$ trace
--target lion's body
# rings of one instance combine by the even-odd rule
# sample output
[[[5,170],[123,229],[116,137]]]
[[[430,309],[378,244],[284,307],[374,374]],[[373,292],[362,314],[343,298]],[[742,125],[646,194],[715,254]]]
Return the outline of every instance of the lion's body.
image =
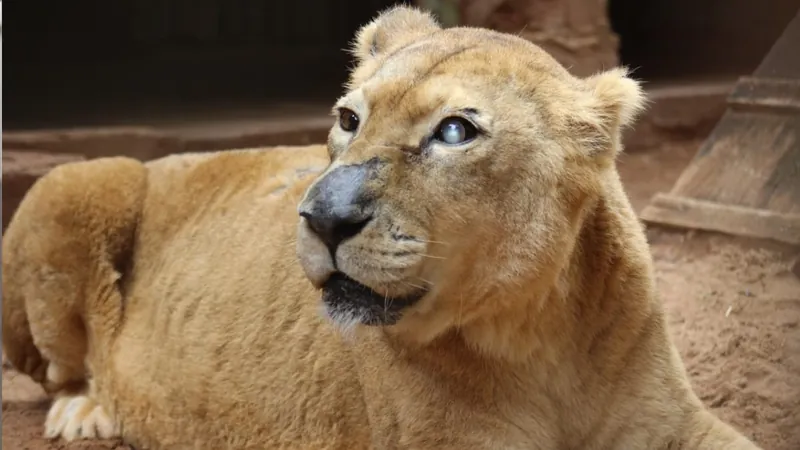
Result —
[[[320,320],[313,289],[294,260],[296,204],[305,185],[326,165],[324,146],[303,149],[171,157],[148,164],[136,239],[128,243],[132,262],[119,286],[124,293],[121,305],[116,297],[97,299],[111,303],[104,311],[109,315],[94,333],[104,351],[96,352],[87,362],[95,376],[95,392],[101,403],[118,408],[125,434],[144,444],[157,442],[166,448],[273,448],[278,443],[293,443],[301,448],[327,447],[348,449],[349,438],[366,442],[365,413],[352,360],[333,329]],[[10,230],[4,249],[4,261],[34,261],[16,266],[38,278],[56,277],[78,264],[68,253],[56,259],[47,240],[64,241],[82,238],[87,231],[58,220],[64,211],[80,211],[85,214],[113,214],[117,211],[94,211],[85,202],[103,201],[103,196],[120,208],[136,207],[108,190],[121,180],[138,176],[139,163],[122,159],[102,161],[105,180],[85,175],[84,164],[59,167],[32,191],[25,204],[36,207],[36,223],[24,224],[24,208]],[[39,294],[42,325],[57,331],[48,321],[53,302],[64,293],[45,284]],[[40,350],[55,362],[62,343],[57,336],[37,336]],[[16,233],[33,225],[39,231],[16,238]],[[5,286],[6,299],[16,298],[15,286]],[[86,283],[114,282],[110,270],[106,279]],[[220,426],[219,418],[224,416],[229,426]],[[69,183],[66,193],[56,183]],[[53,263],[40,266],[42,258]],[[227,435],[235,425],[236,435]],[[75,181],[81,174],[85,184]],[[85,266],[74,268],[90,273]],[[77,290],[74,282],[66,289]]]
[[[52,410],[47,433],[67,437],[118,435],[143,448],[317,448],[586,449],[750,449],[756,447],[706,411],[691,390],[678,354],[670,342],[655,287],[646,239],[607,154],[580,164],[578,153],[556,158],[544,140],[530,143],[544,150],[531,158],[536,166],[498,158],[490,169],[508,174],[506,165],[547,185],[551,173],[557,189],[523,188],[476,228],[485,241],[459,242],[459,254],[428,248],[427,255],[459,264],[440,271],[418,270],[435,284],[436,304],[423,302],[393,327],[360,326],[345,335],[320,314],[319,291],[309,280],[329,255],[315,252],[307,231],[298,232],[298,207],[310,186],[334,168],[325,146],[178,155],[143,164],[120,157],[60,166],[32,187],[12,221],[3,242],[3,343],[11,362],[65,399]],[[583,107],[562,97],[572,91],[571,79],[551,62],[535,60],[547,69],[538,75],[539,95],[566,102],[541,129],[551,142],[617,147],[619,123],[627,122],[641,95],[617,73],[593,80],[600,109],[605,95],[615,106],[597,120],[616,115],[608,135],[599,135],[587,122],[571,128],[558,121]],[[474,174],[454,166],[428,181],[428,196],[416,197],[404,208],[425,208],[448,195],[434,186]],[[463,186],[467,195],[503,195],[505,179],[496,178],[496,185]],[[79,395],[65,394],[68,385],[84,381],[90,373],[89,388]],[[375,66],[364,61],[352,79],[357,86]],[[444,227],[452,240],[467,229],[453,222]],[[428,246],[448,236],[431,228],[426,233]],[[495,114],[495,123],[506,124],[518,116],[508,111]],[[520,46],[509,46],[505,60],[519,59]],[[465,196],[463,208],[475,208],[482,199]],[[65,406],[75,398],[81,399],[82,414]],[[525,217],[510,213],[536,203]],[[341,249],[343,255],[362,250],[353,245]],[[530,250],[513,251],[512,240]],[[333,131],[329,148],[340,146]],[[478,57],[470,67],[488,63]],[[415,110],[407,106],[390,115]],[[383,45],[379,34],[371,45]]]

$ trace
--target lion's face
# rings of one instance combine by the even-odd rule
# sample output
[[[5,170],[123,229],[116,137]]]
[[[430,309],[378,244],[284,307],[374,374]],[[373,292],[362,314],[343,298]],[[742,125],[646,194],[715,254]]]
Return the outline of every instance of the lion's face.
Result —
[[[392,325],[436,315],[440,328],[464,323],[494,307],[493,297],[507,288],[549,276],[571,249],[563,247],[575,231],[584,206],[596,194],[599,175],[610,166],[617,146],[618,127],[641,104],[638,86],[618,70],[587,80],[577,80],[538,47],[515,37],[479,29],[440,29],[427,15],[412,9],[398,8],[385,13],[359,33],[355,51],[360,63],[352,74],[349,90],[333,107],[337,120],[329,135],[330,166],[313,182],[299,206],[298,256],[310,281],[324,291],[322,299],[328,316],[340,324]],[[637,100],[626,106],[626,95]]]

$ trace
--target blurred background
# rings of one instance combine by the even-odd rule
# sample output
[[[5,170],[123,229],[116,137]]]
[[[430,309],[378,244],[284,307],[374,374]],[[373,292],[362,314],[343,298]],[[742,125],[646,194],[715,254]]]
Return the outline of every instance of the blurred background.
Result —
[[[577,75],[584,76],[622,64],[634,69],[633,77],[644,81],[651,106],[624,138],[626,149],[616,165],[633,206],[647,228],[659,290],[666,306],[672,334],[699,395],[720,417],[747,433],[767,450],[800,450],[800,29],[800,0],[420,0],[414,2],[295,0],[26,0],[2,3],[2,113],[3,127],[2,208],[3,230],[31,184],[58,164],[121,154],[144,161],[176,153],[324,142],[334,119],[328,114],[352,63],[346,50],[356,30],[385,8],[402,2],[431,10],[445,26],[480,26],[517,34],[541,46]],[[3,363],[3,448],[61,449],[61,444],[40,438],[47,403],[40,388]],[[115,443],[85,443],[73,448],[96,449],[128,448]]]
[[[356,29],[381,10],[397,2],[386,0],[337,1],[237,0],[77,0],[68,1],[26,0],[6,4],[4,96],[5,130],[121,124],[146,124],[178,115],[207,116],[254,113],[251,109],[276,109],[327,104],[340,93],[349,62],[344,50]],[[583,75],[621,63],[637,69],[636,76],[650,82],[669,83],[731,79],[752,72],[797,11],[798,0],[484,0],[419,0],[416,4],[433,10],[445,24],[483,26],[519,34],[543,46],[577,74]]]

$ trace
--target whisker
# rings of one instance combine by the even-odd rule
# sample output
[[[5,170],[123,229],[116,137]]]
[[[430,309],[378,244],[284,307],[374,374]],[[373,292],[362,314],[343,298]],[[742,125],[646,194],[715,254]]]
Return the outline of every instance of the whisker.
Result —
[[[427,258],[433,259],[446,260],[447,258],[445,257],[433,255],[425,254],[421,253],[417,253],[417,255]]]
[[[424,290],[426,289],[422,286],[417,285],[406,281],[400,281],[404,284],[412,287],[419,290]]]
[[[417,277],[414,278],[430,286],[433,286],[434,284],[434,283],[428,280],[417,276]]]
[[[390,281],[397,281],[398,273],[396,272],[400,271],[399,276],[402,276],[402,272],[408,268],[405,266],[385,266],[383,267],[373,269],[382,275],[391,277],[393,279]]]
[[[415,241],[422,243],[431,244],[442,245],[447,246],[451,245],[450,243],[442,241],[432,240],[427,240],[423,239],[415,238]]]

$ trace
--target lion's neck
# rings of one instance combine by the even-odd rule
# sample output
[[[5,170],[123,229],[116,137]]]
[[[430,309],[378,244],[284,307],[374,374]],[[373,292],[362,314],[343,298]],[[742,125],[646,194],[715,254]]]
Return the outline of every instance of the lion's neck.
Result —
[[[377,361],[396,371],[398,367],[413,367],[404,373],[417,378],[422,386],[434,379],[438,389],[446,385],[448,393],[489,405],[497,404],[497,398],[505,396],[507,411],[517,411],[522,418],[535,416],[535,411],[547,411],[538,421],[552,420],[555,427],[563,427],[570,448],[576,448],[608,411],[607,406],[621,390],[640,390],[659,385],[659,393],[648,391],[648,395],[662,395],[686,406],[697,404],[681,374],[681,365],[667,338],[663,314],[654,294],[650,256],[643,233],[625,198],[604,197],[592,205],[582,221],[572,248],[548,289],[537,292],[541,283],[535,281],[504,294],[513,296],[515,307],[482,321],[474,321],[444,333],[425,345],[410,350],[406,340],[384,335],[373,341],[380,343]],[[575,405],[581,405],[581,420],[575,420]],[[421,391],[423,396],[429,396],[431,391]],[[410,395],[403,390],[403,399]],[[405,364],[395,364],[401,358]]]
[[[543,288],[539,279],[524,283],[513,290],[506,290],[499,295],[514,296],[514,301],[502,303],[516,305],[484,320],[478,320],[464,327],[461,332],[468,344],[487,356],[518,362],[530,361],[541,367],[548,365],[556,366],[577,356],[600,352],[604,348],[603,339],[622,339],[620,332],[636,333],[653,314],[661,314],[654,302],[650,259],[643,233],[625,198],[612,195],[601,198],[588,208],[577,235],[576,243],[549,285]],[[616,325],[624,324],[624,331],[616,330]]]

